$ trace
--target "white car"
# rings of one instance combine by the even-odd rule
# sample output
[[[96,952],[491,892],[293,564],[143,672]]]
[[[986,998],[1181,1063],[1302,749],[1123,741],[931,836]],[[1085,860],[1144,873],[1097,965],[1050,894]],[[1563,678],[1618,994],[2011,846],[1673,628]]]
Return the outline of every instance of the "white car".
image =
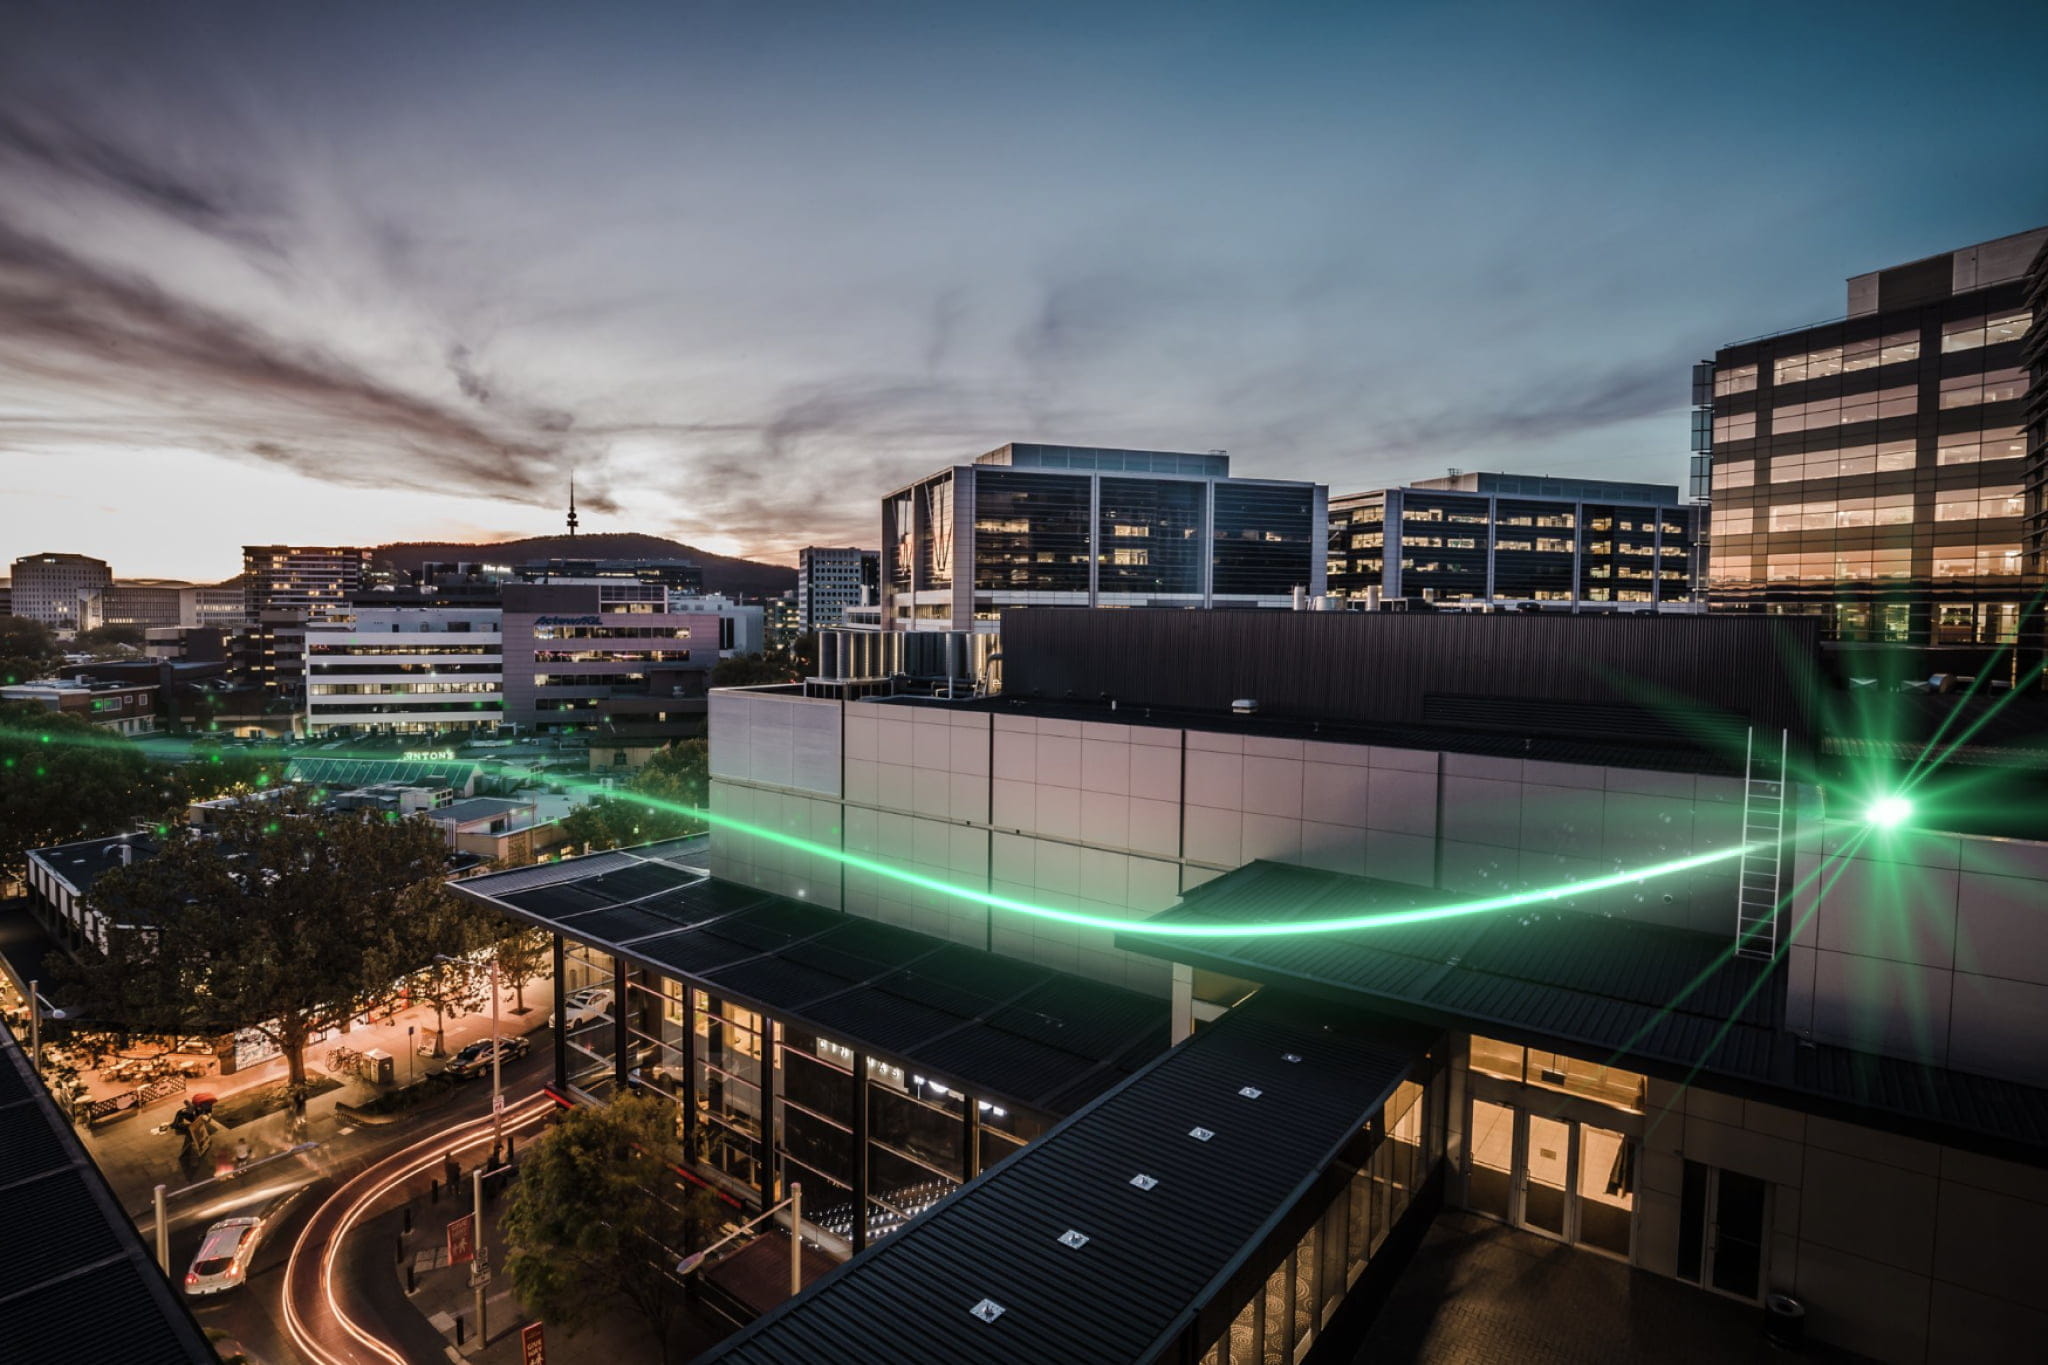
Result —
[[[238,1287],[242,1284],[262,1233],[263,1221],[260,1217],[240,1216],[220,1220],[208,1228],[185,1280],[184,1290],[187,1295],[200,1296],[214,1294]]]
[[[565,1027],[571,1028],[600,1019],[607,1018],[615,995],[611,987],[585,987],[571,994],[566,1000]]]

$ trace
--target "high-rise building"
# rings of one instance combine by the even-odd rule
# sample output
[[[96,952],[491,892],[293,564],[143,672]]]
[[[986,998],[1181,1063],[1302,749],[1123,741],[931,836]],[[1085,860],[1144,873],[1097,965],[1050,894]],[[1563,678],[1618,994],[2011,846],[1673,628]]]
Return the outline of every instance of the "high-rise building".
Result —
[[[11,613],[57,629],[68,630],[79,628],[80,593],[103,590],[112,585],[112,574],[107,562],[81,554],[47,552],[18,558],[11,564]]]
[[[1819,615],[1827,639],[1982,654],[2019,633],[2022,611],[2041,587],[2040,565],[2025,562],[2026,487],[2041,485],[2038,453],[2030,477],[2025,431],[2029,377],[2022,354],[2039,328],[2024,276],[2048,241],[2046,227],[1851,278],[1844,319],[1722,347],[1712,361],[1710,430],[1712,501],[1709,601],[1713,610]]]
[[[313,623],[305,632],[305,713],[309,735],[334,730],[427,734],[450,730],[495,731],[503,717],[505,698],[501,648],[501,613],[497,608],[463,607],[357,607],[350,622]]]
[[[192,590],[193,625],[218,628],[229,631],[237,630],[248,621],[244,592],[238,582],[227,585],[200,586]]]
[[[1354,599],[1419,599],[1448,604],[1529,604],[1572,610],[1693,608],[1698,509],[1681,502],[1677,486],[1497,473],[1463,473],[1386,489],[1331,497],[1328,593]]]
[[[1227,454],[1136,451],[1013,443],[889,494],[882,503],[884,619],[895,629],[994,629],[1001,608],[1023,606],[1287,606],[1297,588],[1319,596],[1324,585],[1328,490],[1313,483],[1231,477]]]
[[[880,552],[852,547],[804,546],[799,552],[798,602],[803,629],[811,630],[843,624],[845,608],[877,600],[868,594],[879,594],[880,572]]]
[[[243,587],[247,619],[257,620],[263,612],[279,609],[299,610],[308,620],[321,621],[349,615],[351,597],[364,588],[372,554],[368,549],[344,547],[301,547],[275,545],[243,547]]]

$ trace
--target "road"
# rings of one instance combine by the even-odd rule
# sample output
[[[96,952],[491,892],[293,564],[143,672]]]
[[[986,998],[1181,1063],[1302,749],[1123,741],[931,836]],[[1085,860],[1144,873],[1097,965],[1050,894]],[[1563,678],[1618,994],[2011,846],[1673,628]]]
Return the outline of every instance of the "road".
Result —
[[[291,1190],[301,1191],[260,1243],[243,1288],[190,1301],[202,1325],[229,1333],[262,1365],[331,1365],[336,1362],[388,1365],[417,1357],[380,1355],[363,1348],[327,1310],[327,1289],[332,1286],[344,1305],[362,1303],[365,1324],[382,1329],[376,1293],[396,1288],[395,1274],[377,1276],[384,1283],[358,1285],[348,1268],[314,1254],[323,1239],[338,1252],[342,1235],[369,1211],[366,1202],[345,1222],[342,1215],[395,1168],[393,1158],[410,1152],[436,1164],[450,1142],[490,1144],[490,1086],[482,1078],[429,1110],[388,1125],[362,1125],[301,1152],[266,1161],[234,1180],[207,1183],[171,1203],[170,1278],[181,1288],[206,1227],[218,1219],[250,1211]],[[545,1029],[534,1034],[531,1054],[503,1068],[508,1120],[545,1111],[531,1100],[551,1073],[552,1051]],[[284,1303],[289,1269],[298,1270],[297,1331]],[[154,1235],[149,1218],[141,1220],[145,1239]],[[407,1308],[410,1324],[431,1331]],[[395,1292],[391,1306],[404,1306],[403,1292]]]

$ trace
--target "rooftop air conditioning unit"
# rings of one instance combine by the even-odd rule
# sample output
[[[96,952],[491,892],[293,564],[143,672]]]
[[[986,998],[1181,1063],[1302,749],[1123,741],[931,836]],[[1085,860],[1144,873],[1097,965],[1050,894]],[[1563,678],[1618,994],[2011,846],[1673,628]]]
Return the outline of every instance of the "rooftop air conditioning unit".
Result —
[[[1260,707],[1256,698],[1240,698],[1232,701],[1232,710],[1235,714],[1246,715],[1255,714]]]

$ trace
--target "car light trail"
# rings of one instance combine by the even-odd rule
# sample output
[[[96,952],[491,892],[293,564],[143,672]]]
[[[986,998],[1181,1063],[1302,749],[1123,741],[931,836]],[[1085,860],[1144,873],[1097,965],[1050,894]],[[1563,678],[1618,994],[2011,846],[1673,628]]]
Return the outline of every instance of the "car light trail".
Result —
[[[395,1188],[442,1162],[446,1155],[490,1142],[492,1118],[487,1114],[424,1139],[354,1176],[314,1212],[295,1242],[287,1262],[281,1299],[287,1330],[299,1348],[320,1365],[363,1365],[372,1359],[391,1365],[409,1365],[406,1357],[348,1316],[335,1285],[335,1264],[355,1223]],[[298,1305],[300,1264],[317,1227],[329,1217],[335,1224],[321,1239],[314,1271],[318,1302],[361,1350],[336,1350],[333,1343],[320,1341]],[[506,1131],[532,1125],[557,1106],[548,1095],[539,1094],[507,1107]]]

